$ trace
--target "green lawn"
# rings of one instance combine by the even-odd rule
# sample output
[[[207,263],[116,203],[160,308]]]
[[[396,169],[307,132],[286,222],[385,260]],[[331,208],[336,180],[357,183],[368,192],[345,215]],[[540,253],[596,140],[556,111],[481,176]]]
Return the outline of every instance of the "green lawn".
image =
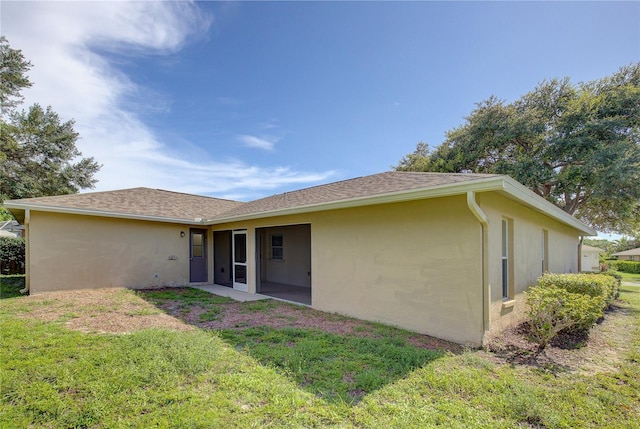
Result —
[[[257,328],[217,332],[197,330],[183,332],[149,329],[124,335],[79,332],[65,328],[65,317],[44,323],[31,316],[46,310],[47,300],[32,300],[8,292],[21,286],[0,277],[3,291],[0,303],[0,329],[2,344],[0,351],[0,427],[94,428],[147,427],[198,428],[323,428],[327,427],[344,428],[567,428],[582,427],[638,428],[640,420],[640,288],[624,287],[621,298],[634,323],[623,328],[628,332],[628,345],[616,372],[581,375],[543,368],[495,363],[486,352],[469,351],[457,355],[412,347],[405,339],[407,332],[390,328],[381,329],[379,338],[341,336],[308,329]],[[206,317],[217,317],[216,305],[225,305],[213,298]],[[269,304],[250,304],[260,307],[251,311],[269,311]],[[132,301],[141,299],[132,292],[124,296]]]
[[[622,281],[632,282],[636,282],[640,283],[640,274],[633,273],[619,272],[618,272],[622,277]]]

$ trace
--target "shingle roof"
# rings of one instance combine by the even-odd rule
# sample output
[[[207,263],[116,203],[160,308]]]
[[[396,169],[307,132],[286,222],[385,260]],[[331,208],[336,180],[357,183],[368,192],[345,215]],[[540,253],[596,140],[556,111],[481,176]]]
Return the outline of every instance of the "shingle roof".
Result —
[[[214,216],[244,204],[240,202],[155,189],[141,187],[129,189],[110,191],[35,198],[24,200],[14,200],[15,203],[24,203],[32,207],[76,209],[117,214],[121,214],[190,220]],[[12,201],[6,201],[9,205]]]
[[[611,255],[616,256],[636,256],[640,255],[640,248],[634,248],[636,249],[632,249],[620,252],[614,253]]]
[[[217,217],[234,217],[300,207],[387,194],[398,192],[432,188],[464,182],[476,181],[480,179],[499,177],[499,175],[489,174],[443,173],[408,172],[391,171],[327,184],[275,195],[243,204],[227,212],[222,213]],[[215,220],[215,215],[209,218]]]
[[[56,212],[192,224],[205,224],[210,225],[253,218],[402,201],[466,193],[470,190],[477,192],[497,191],[535,210],[552,217],[589,235],[595,235],[596,232],[507,176],[483,174],[398,172],[392,171],[284,193],[246,203],[221,199],[154,189],[142,188],[7,201],[3,204],[23,223],[27,209]]]

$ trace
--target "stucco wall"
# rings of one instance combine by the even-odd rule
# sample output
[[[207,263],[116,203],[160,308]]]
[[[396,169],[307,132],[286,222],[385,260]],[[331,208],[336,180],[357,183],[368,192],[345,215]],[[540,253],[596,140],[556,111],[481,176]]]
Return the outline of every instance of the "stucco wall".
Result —
[[[523,319],[525,315],[524,291],[536,282],[537,278],[542,275],[542,231],[546,229],[548,245],[547,271],[557,273],[578,273],[578,249],[579,239],[577,231],[553,219],[497,194],[478,194],[477,201],[488,218],[489,226],[488,249],[491,332],[495,333],[507,326]],[[513,227],[513,251],[512,255],[513,273],[513,293],[512,300],[502,300],[502,274],[501,270],[502,240],[501,222],[503,218],[511,219]]]
[[[29,226],[29,237],[30,287],[32,293],[49,291],[109,287],[122,287],[137,288],[185,285],[189,279],[189,226],[152,222],[133,221],[87,216],[67,215],[32,211]],[[185,231],[185,237],[180,236],[181,231]],[[169,260],[170,255],[176,259]]]
[[[337,210],[300,215],[272,218],[215,226],[214,230],[247,228],[249,244],[255,243],[255,228],[311,223],[312,285],[312,306],[318,309],[391,324],[415,331],[463,343],[479,343],[482,337],[481,226],[467,207],[465,196]],[[255,291],[255,264],[250,263],[249,291]]]

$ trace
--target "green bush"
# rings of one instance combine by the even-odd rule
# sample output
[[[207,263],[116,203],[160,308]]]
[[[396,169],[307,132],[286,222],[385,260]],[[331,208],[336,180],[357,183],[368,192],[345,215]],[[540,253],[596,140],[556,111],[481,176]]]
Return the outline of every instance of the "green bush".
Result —
[[[0,274],[24,274],[25,270],[25,242],[23,238],[4,237],[0,237]]]
[[[566,289],[549,285],[538,285],[529,289],[526,293],[526,297],[529,310],[530,325],[532,338],[538,343],[539,350],[544,349],[553,338],[560,332],[564,330],[580,330],[590,328],[602,314],[602,299],[598,297],[593,297],[586,294],[570,292]]]
[[[571,293],[584,294],[600,300],[601,306],[603,310],[611,304],[616,298],[619,292],[619,281],[614,277],[610,275],[594,274],[546,274],[538,279],[538,285],[544,287],[556,287],[564,289]]]
[[[640,274],[640,262],[632,261],[609,261],[609,267],[617,271],[621,271],[624,273]]]
[[[616,271],[612,270],[608,270],[602,272],[596,275],[603,275],[611,277],[615,279],[615,290],[614,299],[618,298],[620,294],[620,289],[622,281],[622,276]]]
[[[527,291],[528,315],[530,319],[532,337],[538,344],[540,351],[561,331],[581,331],[590,329],[597,320],[602,317],[605,309],[617,298],[621,281],[620,276],[613,273],[603,274],[546,274],[539,278],[536,285]]]

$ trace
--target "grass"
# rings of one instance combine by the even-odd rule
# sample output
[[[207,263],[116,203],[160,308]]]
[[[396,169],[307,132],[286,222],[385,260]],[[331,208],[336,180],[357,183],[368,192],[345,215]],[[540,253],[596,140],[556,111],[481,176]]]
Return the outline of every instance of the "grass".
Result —
[[[640,283],[640,274],[622,272],[618,271],[617,273],[621,275],[622,279],[622,281],[635,282],[636,282]]]
[[[25,287],[25,275],[0,275],[0,299],[6,299],[21,296],[21,293],[18,291]]]
[[[5,298],[0,304],[0,332],[3,338],[0,353],[0,427],[103,428],[148,427],[199,428],[223,427],[240,428],[260,427],[281,428],[420,428],[439,427],[462,428],[638,428],[640,419],[640,288],[623,286],[621,297],[634,322],[625,328],[629,337],[623,361],[615,371],[589,375],[547,371],[543,368],[499,364],[479,350],[456,355],[415,348],[405,342],[406,332],[381,325],[377,331],[381,337],[372,339],[335,335],[309,329],[250,328],[244,331],[174,331],[149,329],[125,335],[91,334],[66,329],[63,321],[44,323],[28,315],[30,311],[42,311],[42,305],[33,306],[27,297]],[[157,300],[180,299],[186,301],[195,300],[199,292],[175,298],[158,292]],[[132,291],[123,297],[138,299]],[[2,294],[8,286],[2,278]],[[212,309],[216,304],[201,305]]]
[[[182,288],[180,289],[173,289],[149,290],[145,291],[143,296],[145,300],[152,301],[161,304],[167,301],[176,301],[182,304],[191,305],[207,305],[224,304],[233,302],[232,298],[218,296],[199,289],[189,288]]]
[[[389,337],[376,339],[362,337],[337,335],[311,329],[258,327],[241,330],[222,330],[222,338],[234,345],[237,349],[245,351],[264,365],[280,370],[306,390],[331,402],[353,403],[359,401],[366,393],[370,393],[400,378],[410,372],[444,355],[444,352],[414,348],[405,339]]]

